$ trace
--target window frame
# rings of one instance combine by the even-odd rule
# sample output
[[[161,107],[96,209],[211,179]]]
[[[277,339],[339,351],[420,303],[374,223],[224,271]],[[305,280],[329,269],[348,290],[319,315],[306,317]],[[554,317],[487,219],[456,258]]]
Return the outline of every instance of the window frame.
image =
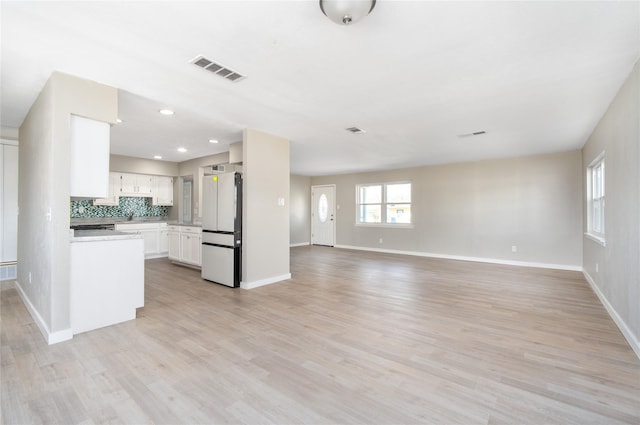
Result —
[[[587,229],[586,236],[604,246],[606,245],[605,232],[605,225],[606,183],[605,185],[606,177],[605,152],[601,152],[589,165],[586,172],[587,188]],[[597,207],[599,214],[595,211]]]
[[[356,200],[355,201],[356,206],[355,211],[355,225],[365,227],[379,227],[402,228],[414,228],[414,224],[413,219],[414,215],[413,204],[413,182],[406,180],[400,181],[383,182],[369,183],[364,183],[356,184],[355,191]],[[387,205],[408,205],[411,210],[411,221],[408,223],[391,223],[387,222]],[[387,186],[396,185],[399,184],[409,184],[411,188],[411,202],[387,202]],[[380,223],[369,223],[360,221],[360,209],[361,205],[380,205]],[[360,189],[363,187],[373,187],[376,186],[381,186],[381,203],[368,203],[360,202]]]

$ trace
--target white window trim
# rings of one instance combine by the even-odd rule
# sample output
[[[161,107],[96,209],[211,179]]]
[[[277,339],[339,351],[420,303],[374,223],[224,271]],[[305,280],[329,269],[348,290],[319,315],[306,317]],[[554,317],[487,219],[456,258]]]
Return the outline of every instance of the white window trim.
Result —
[[[592,230],[593,224],[592,220],[593,208],[592,209],[593,187],[592,188],[593,180],[593,168],[605,159],[605,151],[603,151],[589,164],[586,171],[587,189],[587,197],[586,201],[587,205],[587,230],[584,234],[586,237],[598,243],[603,246],[606,246],[604,219],[604,217],[602,222],[603,232],[599,233]],[[604,190],[606,186],[606,166],[602,177],[603,181],[603,193],[604,205],[606,205],[606,191]],[[606,218],[606,207],[602,209],[602,211]]]
[[[391,228],[415,228],[415,225],[413,221],[414,214],[413,201],[413,185],[412,181],[406,180],[400,181],[393,181],[381,183],[382,182],[362,183],[356,184],[355,189],[356,198],[355,219],[355,226],[360,227]],[[380,223],[367,223],[359,222],[359,205],[368,205],[366,204],[360,204],[359,200],[359,188],[365,186],[382,186],[382,197],[380,205],[381,205],[381,220],[386,220],[386,185],[409,184],[411,185],[411,203],[403,203],[411,206],[411,223],[388,223],[384,221]],[[377,205],[379,204],[367,204],[369,205]]]

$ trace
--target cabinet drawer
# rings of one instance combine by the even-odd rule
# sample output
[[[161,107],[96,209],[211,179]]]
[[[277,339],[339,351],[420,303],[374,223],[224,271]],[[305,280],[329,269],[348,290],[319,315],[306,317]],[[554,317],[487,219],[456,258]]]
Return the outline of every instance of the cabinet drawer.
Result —
[[[183,226],[181,230],[182,230],[183,233],[193,233],[198,234],[202,233],[202,229],[198,227],[191,227]]]

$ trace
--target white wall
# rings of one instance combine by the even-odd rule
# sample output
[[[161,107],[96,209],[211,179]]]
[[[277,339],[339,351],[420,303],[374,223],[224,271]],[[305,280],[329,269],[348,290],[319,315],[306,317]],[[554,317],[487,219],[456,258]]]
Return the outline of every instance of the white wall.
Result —
[[[246,129],[243,134],[243,262],[242,288],[250,288],[290,278],[289,259],[289,222],[290,206],[289,141],[285,139],[254,130]],[[284,199],[284,205],[278,205],[278,198]]]
[[[290,245],[310,244],[310,225],[311,227],[310,214],[311,178],[307,176],[291,175],[290,178]]]
[[[638,62],[583,148],[583,167],[581,175],[586,180],[587,167],[601,152],[605,151],[605,231],[606,247],[587,237],[584,238],[583,266],[586,276],[640,358],[640,104],[640,62]],[[587,231],[586,189],[584,195],[584,231]]]
[[[337,245],[408,252],[420,255],[436,255],[493,261],[527,263],[563,268],[580,269],[582,262],[582,210],[581,151],[560,153],[516,158],[422,167],[381,172],[317,177],[311,177],[311,185],[336,184],[337,194]],[[412,206],[413,228],[364,227],[355,225],[356,184],[411,181],[413,194]],[[517,252],[512,252],[513,245],[517,246]]]
[[[18,255],[18,278],[16,284],[18,290],[43,334],[50,343],[71,337],[70,326],[69,256],[70,146],[70,115],[75,114],[104,122],[115,123],[117,118],[117,89],[59,73],[54,73],[48,81],[20,127],[19,192]]]

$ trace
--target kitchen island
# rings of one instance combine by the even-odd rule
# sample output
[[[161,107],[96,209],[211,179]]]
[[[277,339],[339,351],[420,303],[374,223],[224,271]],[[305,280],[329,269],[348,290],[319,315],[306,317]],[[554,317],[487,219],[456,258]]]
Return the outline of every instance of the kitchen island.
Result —
[[[70,274],[71,330],[74,335],[80,333],[126,321],[136,319],[136,309],[144,306],[144,241],[142,235],[106,230],[75,230],[70,234]]]

